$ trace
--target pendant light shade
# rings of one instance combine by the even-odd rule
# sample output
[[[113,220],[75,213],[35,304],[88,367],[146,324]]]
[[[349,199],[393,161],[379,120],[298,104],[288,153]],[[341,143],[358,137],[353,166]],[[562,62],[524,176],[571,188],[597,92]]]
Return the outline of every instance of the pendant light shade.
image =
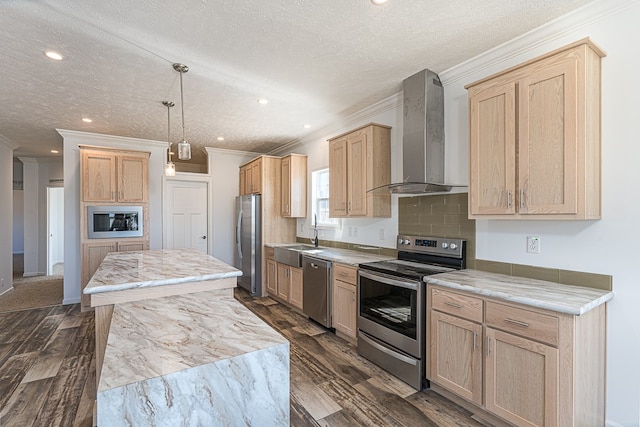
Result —
[[[167,162],[165,165],[165,176],[175,176],[175,164],[173,163],[171,158],[172,154],[171,150],[170,129],[170,108],[176,105],[171,101],[162,101],[163,105],[167,106],[167,119],[168,123],[167,130],[168,128],[167,137],[168,146],[167,151],[168,151],[167,156]]]
[[[181,99],[182,121],[182,141],[178,143],[178,158],[181,160],[191,160],[191,147],[189,143],[185,138],[184,111],[183,86],[183,74],[189,71],[188,66],[178,63],[174,63],[173,68],[180,73],[180,89]]]

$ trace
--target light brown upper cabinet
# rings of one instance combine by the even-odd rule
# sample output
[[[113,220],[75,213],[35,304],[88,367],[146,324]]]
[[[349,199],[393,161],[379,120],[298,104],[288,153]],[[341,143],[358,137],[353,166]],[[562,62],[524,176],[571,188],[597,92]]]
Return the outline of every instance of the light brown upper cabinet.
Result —
[[[282,158],[281,167],[281,216],[286,217],[305,217],[307,212],[307,155],[291,154]]]
[[[469,101],[470,148],[469,217],[489,219],[572,219],[576,220],[597,219],[601,218],[600,139],[600,102],[601,59],[606,54],[587,38],[467,86]]]
[[[329,184],[330,188],[329,197],[330,217],[391,217],[390,195],[386,193],[367,193],[368,190],[390,183],[391,172],[390,145],[390,127],[376,124],[370,124],[329,140]]]
[[[129,203],[140,203],[147,202],[148,174],[148,163],[149,153],[145,152],[108,151],[81,147],[81,169],[83,174],[82,185],[83,202],[106,202]]]
[[[239,177],[240,181],[240,195],[255,194],[262,194],[262,158],[260,157],[253,160],[249,163],[240,167],[240,173]]]

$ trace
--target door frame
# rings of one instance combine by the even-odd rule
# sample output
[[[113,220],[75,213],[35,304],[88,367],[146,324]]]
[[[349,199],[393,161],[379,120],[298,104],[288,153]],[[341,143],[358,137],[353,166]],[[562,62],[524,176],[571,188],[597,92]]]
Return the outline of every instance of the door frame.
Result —
[[[168,196],[167,191],[169,182],[189,182],[201,184],[205,184],[206,188],[207,198],[206,206],[207,206],[206,218],[207,228],[207,254],[212,255],[213,251],[213,219],[211,201],[212,203],[212,188],[211,177],[208,175],[189,173],[181,173],[171,177],[163,176],[162,201],[162,215],[163,233],[162,244],[163,248],[167,248],[168,224],[169,215],[168,210]]]
[[[53,263],[51,259],[51,231],[51,223],[52,199],[51,194],[52,190],[58,191],[62,191],[62,202],[61,200],[63,214],[59,224],[60,228],[58,231],[59,237],[56,237],[61,240],[63,246],[62,253],[62,262],[64,262],[64,186],[46,186],[46,195],[47,199],[46,212],[46,234],[46,272],[47,276],[52,275],[53,271]]]

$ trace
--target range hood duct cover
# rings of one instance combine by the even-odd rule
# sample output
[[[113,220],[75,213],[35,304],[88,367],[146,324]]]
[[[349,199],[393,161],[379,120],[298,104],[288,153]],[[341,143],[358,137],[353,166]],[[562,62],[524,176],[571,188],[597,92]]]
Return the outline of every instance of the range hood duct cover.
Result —
[[[458,185],[444,184],[444,92],[443,87],[437,74],[429,70],[425,69],[409,77],[403,81],[404,98],[403,103],[403,182],[379,187],[369,191],[405,194],[418,194],[436,192],[447,192]]]

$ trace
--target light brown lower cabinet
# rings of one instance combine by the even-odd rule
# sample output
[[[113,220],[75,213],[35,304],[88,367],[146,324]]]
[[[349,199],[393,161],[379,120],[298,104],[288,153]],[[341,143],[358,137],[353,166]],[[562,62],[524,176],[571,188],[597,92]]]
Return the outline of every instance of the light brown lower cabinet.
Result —
[[[267,271],[267,275],[266,288],[269,295],[273,296],[277,295],[277,264],[275,260],[271,259],[266,260]]]
[[[429,285],[427,301],[428,319],[430,319],[427,376],[434,390],[448,393],[468,409],[503,422],[525,427],[544,426],[604,426],[605,386],[606,304],[601,305],[580,316],[550,311]]]
[[[287,265],[268,258],[267,261],[267,290],[271,296],[296,308],[302,310],[303,306],[303,286],[302,269]]]
[[[337,334],[351,341],[355,341],[357,330],[357,269],[350,266],[339,264],[334,264],[333,270],[332,299],[332,325],[335,329]]]
[[[129,241],[111,241],[98,240],[82,244],[81,288],[84,289],[106,256],[110,252],[118,252],[144,250],[148,249],[148,241],[136,239]],[[90,300],[90,296],[81,292],[81,309],[84,311],[91,309]]]

